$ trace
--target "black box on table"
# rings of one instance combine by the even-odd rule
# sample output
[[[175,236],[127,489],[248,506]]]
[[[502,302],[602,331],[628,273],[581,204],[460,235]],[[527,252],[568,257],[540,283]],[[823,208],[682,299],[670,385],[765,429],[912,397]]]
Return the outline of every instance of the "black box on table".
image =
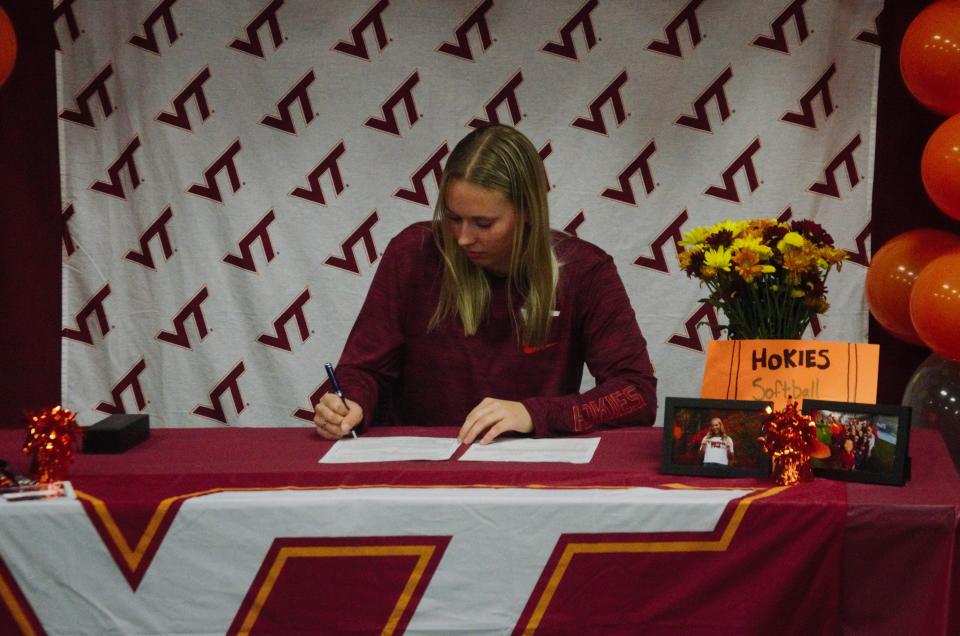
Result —
[[[120,453],[146,440],[149,436],[149,414],[116,414],[111,415],[91,426],[84,429],[83,436],[83,452],[93,454]]]

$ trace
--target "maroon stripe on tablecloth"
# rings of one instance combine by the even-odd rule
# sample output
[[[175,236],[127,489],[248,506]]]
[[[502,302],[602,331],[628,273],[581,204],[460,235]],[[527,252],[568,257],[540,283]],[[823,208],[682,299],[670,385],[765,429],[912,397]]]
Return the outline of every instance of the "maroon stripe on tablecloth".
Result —
[[[450,540],[450,536],[379,536],[375,537],[312,537],[278,538],[273,541],[227,633],[275,634],[284,633],[403,633],[415,611]]]
[[[33,609],[22,592],[19,585],[2,558],[0,556],[0,634],[22,634],[26,636],[40,636],[46,634],[35,614]]]
[[[713,634],[719,624],[728,633],[835,633],[839,631],[840,603],[840,559],[846,509],[845,488],[836,482],[818,482],[781,491],[766,489],[730,502],[714,529],[708,532],[567,534],[561,536],[515,627],[514,634],[563,632],[564,626],[575,625],[582,631],[598,633],[642,628],[652,633]],[[582,602],[587,589],[603,592],[589,595],[590,603]]]

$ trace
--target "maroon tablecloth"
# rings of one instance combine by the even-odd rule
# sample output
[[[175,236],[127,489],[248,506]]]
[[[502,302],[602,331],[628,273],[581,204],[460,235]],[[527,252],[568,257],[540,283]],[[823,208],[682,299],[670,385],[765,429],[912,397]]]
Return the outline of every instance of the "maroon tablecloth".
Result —
[[[126,574],[135,588],[182,501],[193,494],[222,489],[289,487],[294,488],[361,488],[379,486],[401,488],[434,486],[566,488],[657,486],[680,482],[692,487],[770,487],[769,481],[749,478],[724,480],[663,475],[659,472],[661,429],[607,430],[590,465],[459,462],[452,461],[354,464],[317,464],[330,445],[308,429],[282,429],[154,429],[149,440],[121,455],[77,455],[70,477],[105,544],[112,542],[104,521],[113,521],[133,547],[153,519],[155,539],[139,565]],[[823,626],[838,626],[847,633],[960,633],[960,570],[958,566],[960,503],[960,480],[938,434],[922,429],[912,435],[913,478],[904,488],[817,480],[796,487],[763,510],[774,528],[778,511],[790,506],[813,506],[846,501],[846,523],[840,545],[838,621],[824,617]],[[8,458],[14,471],[26,471],[27,461],[19,452],[22,432],[0,430],[0,457]],[[456,429],[378,428],[371,435],[452,435]],[[13,592],[0,596],[10,605]],[[123,556],[112,550],[120,566]]]

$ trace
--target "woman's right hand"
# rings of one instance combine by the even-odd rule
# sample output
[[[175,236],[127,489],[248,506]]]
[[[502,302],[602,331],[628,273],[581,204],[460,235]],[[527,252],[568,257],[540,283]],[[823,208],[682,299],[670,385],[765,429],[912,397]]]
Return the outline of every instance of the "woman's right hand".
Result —
[[[361,406],[352,400],[346,399],[346,408],[343,400],[335,394],[325,393],[315,407],[314,423],[318,434],[322,437],[329,440],[336,440],[348,435],[357,426],[363,421],[363,410]]]

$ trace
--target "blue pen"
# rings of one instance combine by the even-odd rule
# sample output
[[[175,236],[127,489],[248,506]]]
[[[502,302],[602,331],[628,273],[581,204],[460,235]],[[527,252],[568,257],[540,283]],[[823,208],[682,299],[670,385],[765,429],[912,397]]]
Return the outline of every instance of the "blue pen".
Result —
[[[340,386],[337,380],[332,363],[328,362],[324,364],[326,371],[334,392],[341,400],[343,404],[349,411],[349,407],[346,402]],[[351,429],[351,434],[353,438],[357,438],[355,431]]]

